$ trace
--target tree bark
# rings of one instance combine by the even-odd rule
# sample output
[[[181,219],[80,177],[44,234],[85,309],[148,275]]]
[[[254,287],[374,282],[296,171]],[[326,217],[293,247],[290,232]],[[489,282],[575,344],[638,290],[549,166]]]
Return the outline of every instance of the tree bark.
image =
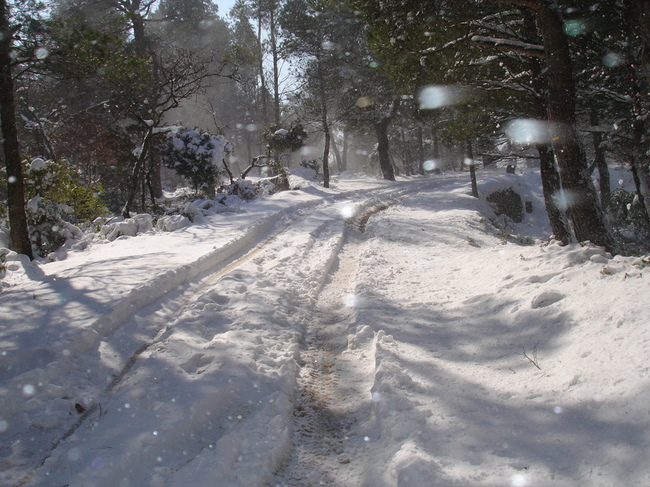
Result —
[[[422,126],[418,124],[417,129],[418,158],[419,159],[418,164],[418,172],[420,175],[424,175],[425,171],[424,169],[425,155],[423,137],[423,130]]]
[[[346,171],[348,168],[348,161],[349,143],[349,139],[348,132],[344,127],[343,134],[343,143],[342,156],[341,158],[342,162],[341,171]]]
[[[568,212],[571,218],[576,237],[580,241],[588,240],[597,245],[612,249],[614,242],[605,223],[604,216],[596,198],[596,193],[588,173],[586,157],[579,143],[575,129],[575,89],[572,74],[572,66],[568,43],[563,30],[563,24],[557,12],[548,3],[540,2],[540,6],[535,11],[538,24],[547,56],[546,74],[548,93],[548,120],[557,131],[552,138],[552,145],[560,170],[561,183],[567,198]]]
[[[471,140],[467,139],[466,146],[467,158],[470,160],[468,165],[470,174],[472,197],[478,198],[479,196],[476,175],[476,171],[474,157],[474,153]]]
[[[601,146],[602,142],[602,134],[595,129],[592,133],[592,139],[594,146],[594,164],[599,173],[599,185],[601,205],[605,209],[609,208],[611,201],[611,180],[608,166],[606,161],[605,154]],[[597,112],[592,108],[590,112],[590,124],[596,128],[599,122]]]
[[[322,128],[324,135],[324,144],[322,164],[323,174],[323,184],[325,188],[330,188],[330,182],[329,159],[331,137],[328,116],[327,96],[325,84],[325,74],[323,69],[321,53],[319,53],[316,58],[319,80],[319,86],[321,106],[321,118]]]
[[[31,130],[34,135],[35,141],[40,148],[42,152],[40,155],[46,159],[54,161],[57,159],[55,152],[41,120],[31,109],[29,109],[22,112],[22,116],[30,121],[36,127]]]
[[[279,53],[277,41],[276,9],[275,2],[272,2],[269,14],[270,15],[269,19],[270,41],[272,58],[273,74],[274,104],[274,121],[279,124],[280,122],[280,101],[279,78]]]
[[[268,115],[268,105],[266,83],[264,68],[264,60],[262,44],[262,25],[263,17],[261,9],[261,2],[258,11],[258,30],[257,34],[258,52],[258,68],[260,80],[260,93],[262,109],[262,118],[265,126],[269,124]]]
[[[330,139],[330,143],[334,154],[337,166],[337,169],[339,173],[343,171],[343,162],[340,151],[336,142],[335,139]]]
[[[568,210],[576,237],[580,241],[590,241],[611,250],[614,245],[614,241],[606,224],[602,210],[598,203],[595,189],[590,179],[585,155],[579,142],[575,128],[575,89],[572,72],[572,64],[568,42],[563,30],[563,24],[556,9],[549,3],[544,0],[493,0],[529,8],[533,11],[542,40],[546,57],[546,79],[548,92],[547,103],[548,119],[554,131],[551,144],[560,170],[561,183],[567,198]]]
[[[153,126],[149,126],[146,131],[145,136],[131,174],[129,184],[127,196],[127,200],[121,212],[125,219],[130,217],[130,211],[136,196],[138,185],[141,179],[145,162],[147,157],[153,136]]]
[[[536,144],[540,160],[540,173],[546,209],[554,238],[566,245],[571,241],[573,237],[571,228],[566,215],[559,205],[560,196],[562,192],[560,176],[557,169],[553,152],[549,144]],[[535,57],[528,60],[528,66],[530,70],[532,87],[535,94],[534,103],[536,115],[540,120],[546,120],[548,115],[546,98],[544,94],[546,90],[540,58]],[[534,16],[525,11],[524,16],[524,24],[531,41],[538,41]]]
[[[641,54],[641,58],[642,70],[648,84],[650,84],[650,0],[640,0],[638,3],[640,11],[638,15],[640,25],[642,45]]]
[[[390,114],[386,115],[380,115],[378,119],[374,122],[374,127],[378,145],[377,147],[380,167],[384,179],[392,181],[395,181],[395,173],[391,161],[388,134],[388,128],[396,112],[399,105],[399,100],[395,99],[393,102]]]
[[[0,113],[3,142],[3,150],[6,164],[8,195],[8,207],[11,243],[11,249],[32,259],[33,255],[25,210],[25,198],[20,153],[17,132],[11,53],[14,32],[9,24],[9,10],[6,0],[0,0],[0,31],[2,35],[0,39]]]
[[[641,41],[641,47],[639,56],[634,52],[634,48],[630,48],[633,61],[629,67],[629,72],[628,76],[630,80],[632,100],[633,122],[632,126],[634,141],[633,157],[630,163],[636,188],[637,197],[644,213],[646,227],[650,229],[650,173],[647,162],[647,155],[649,144],[647,130],[647,121],[650,110],[650,100],[648,96],[648,86],[650,86],[650,0],[642,0],[631,6],[628,15],[628,31],[636,31],[634,23],[638,21]]]
[[[558,203],[561,192],[561,184],[559,174],[557,170],[552,149],[546,144],[536,145],[540,160],[540,170],[542,182],[542,187],[546,208],[554,238],[566,245],[572,240],[572,234],[571,229],[565,214],[560,207]]]
[[[388,129],[391,119],[390,117],[383,117],[374,123],[374,127],[377,139],[378,145],[377,147],[380,167],[384,179],[392,181],[395,181],[394,171],[390,159],[388,133]]]

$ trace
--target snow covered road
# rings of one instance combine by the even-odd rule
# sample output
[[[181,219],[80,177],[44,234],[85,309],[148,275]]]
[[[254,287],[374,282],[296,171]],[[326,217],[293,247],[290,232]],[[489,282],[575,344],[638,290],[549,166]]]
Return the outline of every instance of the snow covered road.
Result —
[[[509,486],[598,486],[650,484],[650,414],[647,409],[650,302],[636,300],[650,290],[650,262],[647,258],[612,256],[591,245],[560,246],[540,241],[548,231],[541,205],[538,178],[480,174],[480,189],[495,182],[516,184],[535,209],[519,226],[495,227],[496,217],[484,202],[471,197],[465,175],[446,175],[391,183],[349,180],[328,194],[311,187],[247,206],[244,213],[220,215],[170,234],[154,233],[94,246],[52,263],[14,263],[0,302],[4,326],[1,410],[0,481],[2,485],[51,487],[328,486],[336,487]]]
[[[190,482],[206,485],[214,478],[233,479],[230,485],[259,485],[286,460],[290,452],[297,369],[306,329],[317,297],[332,268],[345,237],[346,221],[359,213],[418,190],[422,183],[393,187],[314,198],[259,216],[239,235],[186,264],[166,269],[147,269],[151,278],[126,289],[127,295],[101,307],[110,311],[88,317],[89,324],[77,323],[73,331],[59,336],[53,346],[34,349],[34,357],[43,350],[50,354],[48,363],[13,377],[14,387],[28,397],[28,409],[37,409],[35,417],[17,416],[10,431],[21,437],[18,417],[24,421],[24,430],[43,429],[37,443],[28,444],[18,439],[7,463],[17,469],[3,468],[7,481],[16,485],[185,485]],[[17,410],[23,397],[5,396],[4,405]],[[9,476],[42,462],[42,467],[19,478]],[[69,414],[70,402],[81,415],[76,419]],[[68,312],[78,319],[86,317],[76,309]],[[131,277],[115,271],[116,281]],[[63,280],[61,274],[49,279],[51,283]],[[69,281],[83,283],[83,275]],[[20,306],[6,299],[6,306]],[[51,286],[52,295],[61,290]],[[33,293],[45,294],[40,288]]]

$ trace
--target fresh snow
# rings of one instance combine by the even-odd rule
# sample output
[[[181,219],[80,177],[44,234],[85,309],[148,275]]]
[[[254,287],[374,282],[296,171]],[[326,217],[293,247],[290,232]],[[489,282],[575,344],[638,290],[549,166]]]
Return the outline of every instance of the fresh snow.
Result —
[[[502,186],[516,190],[534,207],[517,226],[495,215],[484,200],[471,197],[466,173],[382,181],[346,174],[333,178],[330,190],[302,179],[300,188],[241,204],[219,213],[206,211],[171,232],[154,227],[145,215],[131,221],[127,234],[100,232],[88,242],[61,250],[53,258],[31,262],[9,253],[0,290],[0,484],[10,486],[86,487],[199,486],[579,486],[650,485],[650,412],[646,395],[650,384],[650,334],[648,330],[650,275],[648,258],[612,256],[597,246],[549,242],[538,173],[527,169],[523,173],[479,172],[479,187],[484,194]]]

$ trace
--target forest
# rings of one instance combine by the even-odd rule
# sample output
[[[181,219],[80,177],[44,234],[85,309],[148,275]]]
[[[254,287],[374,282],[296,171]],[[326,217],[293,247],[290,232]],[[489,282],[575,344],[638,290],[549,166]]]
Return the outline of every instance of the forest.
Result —
[[[115,217],[127,218],[135,213],[165,214],[164,192],[182,185],[211,198],[225,193],[251,199],[271,182],[273,192],[287,189],[287,169],[300,165],[318,172],[322,185],[329,188],[331,172],[367,172],[392,182],[398,176],[434,174],[441,171],[467,171],[470,178],[481,168],[540,167],[546,208],[555,240],[564,243],[589,241],[615,253],[639,253],[648,249],[650,230],[650,184],[648,120],[650,105],[650,1],[475,0],[238,0],[228,13],[210,0],[0,0],[0,112],[3,135],[0,189],[0,235],[12,250],[30,257],[45,256],[85,227]],[[623,167],[632,172],[635,187],[631,192],[610,179],[610,169]]]

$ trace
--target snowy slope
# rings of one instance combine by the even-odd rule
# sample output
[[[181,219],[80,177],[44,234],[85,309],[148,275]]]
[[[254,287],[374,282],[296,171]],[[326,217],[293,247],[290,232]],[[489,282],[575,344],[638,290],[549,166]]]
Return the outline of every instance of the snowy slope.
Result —
[[[4,485],[62,486],[445,485],[642,485],[649,483],[648,414],[644,393],[648,385],[648,304],[637,298],[649,290],[647,259],[612,257],[592,246],[544,244],[548,229],[541,207],[538,175],[516,176],[482,173],[479,187],[515,186],[535,205],[522,224],[496,229],[490,206],[469,196],[466,175],[446,175],[387,182],[346,176],[335,180],[331,191],[309,186],[243,205],[239,212],[223,213],[170,233],[150,232],[88,247],[47,263],[10,262],[0,299],[2,361],[0,365],[0,482]]]

